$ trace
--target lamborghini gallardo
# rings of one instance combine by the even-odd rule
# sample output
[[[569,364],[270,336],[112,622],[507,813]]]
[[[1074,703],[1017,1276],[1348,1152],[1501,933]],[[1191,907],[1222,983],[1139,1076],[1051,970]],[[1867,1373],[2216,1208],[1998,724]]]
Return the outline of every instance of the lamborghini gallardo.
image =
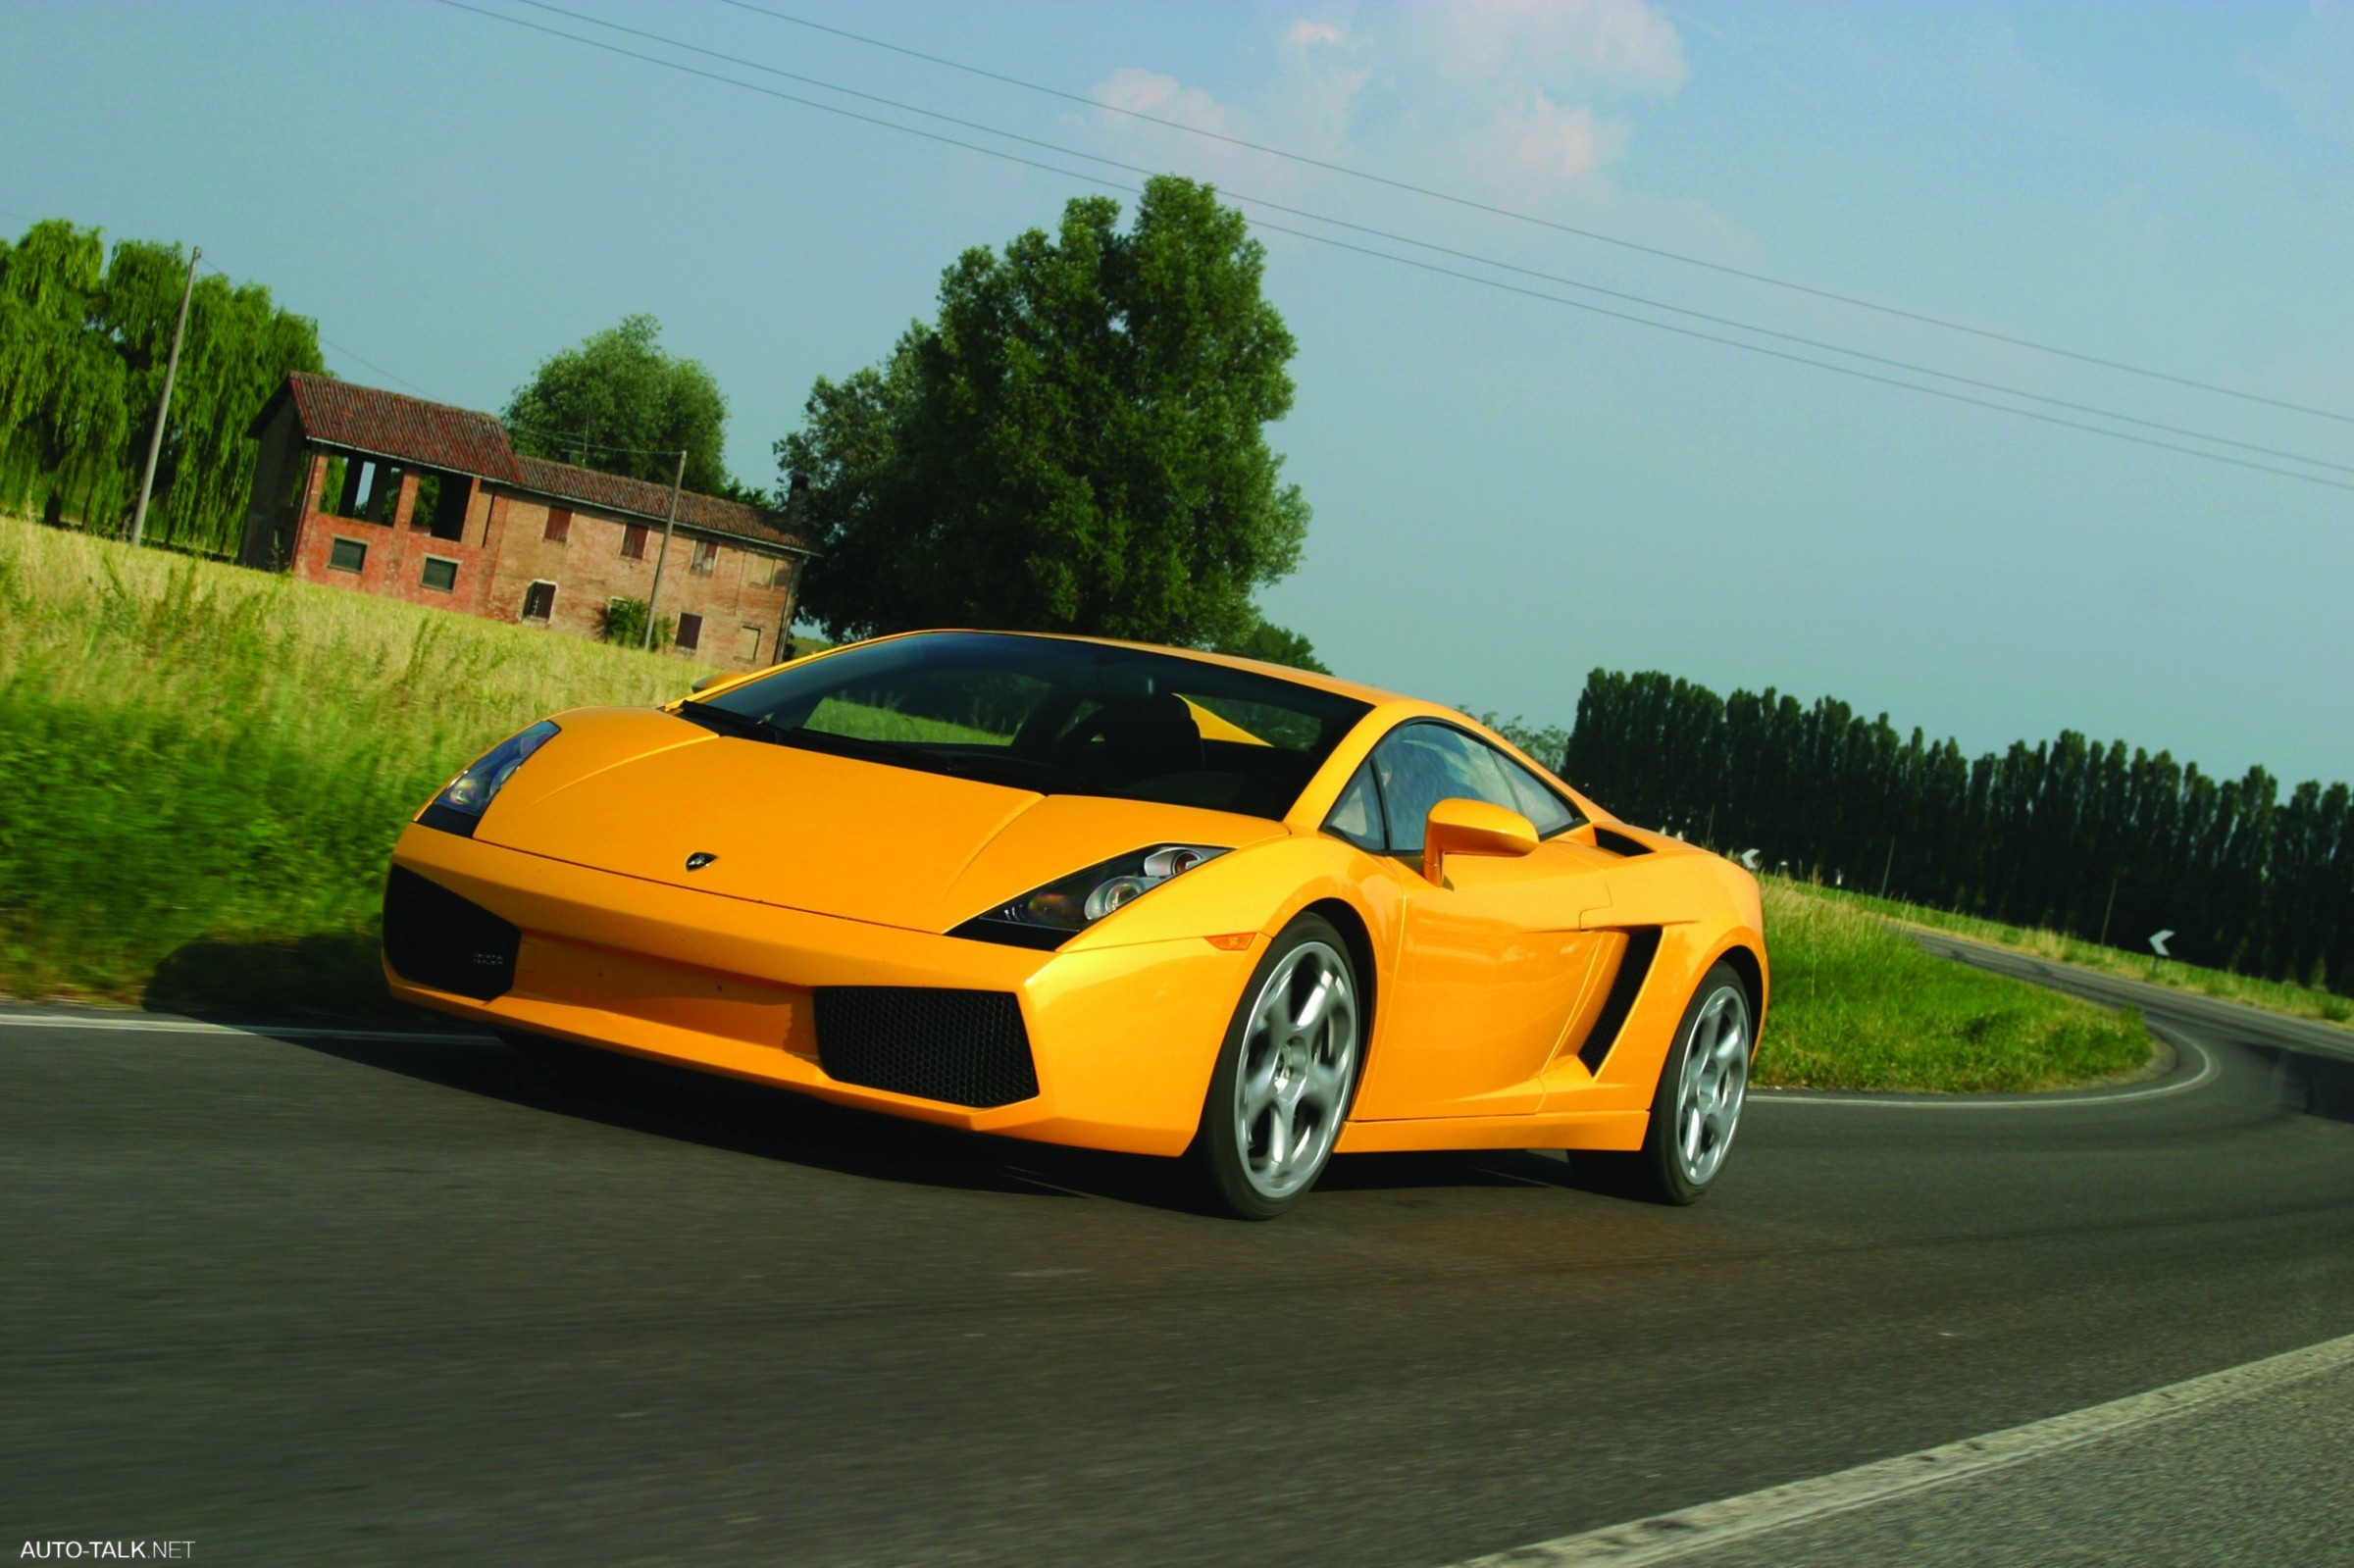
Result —
[[[1021,1138],[1185,1159],[1208,1202],[1240,1217],[1271,1218],[1308,1191],[1335,1152],[1509,1148],[1578,1149],[1659,1202],[1690,1203],[1716,1183],[1735,1133],[1769,984],[1758,889],[1740,866],[1675,838],[1624,824],[1463,713],[1334,679],[1218,655],[1067,636],[935,631],[879,638],[714,683],[661,707],[560,712],[508,738],[449,781],[397,838],[384,895],[384,963],[394,995],[510,1035],[656,1058],[878,1112]]]

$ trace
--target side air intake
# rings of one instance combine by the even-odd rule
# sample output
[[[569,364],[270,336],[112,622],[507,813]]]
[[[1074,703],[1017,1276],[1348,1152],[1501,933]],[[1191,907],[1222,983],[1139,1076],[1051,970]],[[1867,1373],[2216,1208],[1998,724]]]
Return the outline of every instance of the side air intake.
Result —
[[[1592,1073],[1598,1074],[1619,1037],[1652,967],[1662,938],[1660,927],[1640,927],[1629,930],[1627,942],[1603,1009],[1577,1054]]]

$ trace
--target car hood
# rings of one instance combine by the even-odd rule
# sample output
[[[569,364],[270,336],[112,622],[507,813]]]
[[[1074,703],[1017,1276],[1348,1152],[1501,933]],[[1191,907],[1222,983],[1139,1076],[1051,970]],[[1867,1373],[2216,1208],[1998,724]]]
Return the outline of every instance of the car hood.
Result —
[[[1232,847],[1285,834],[1281,824],[1248,816],[1153,803],[1036,792],[720,733],[656,710],[592,710],[557,716],[562,731],[514,775],[483,817],[476,840],[644,880],[785,907],[907,929],[941,932],[1067,874],[1153,843],[1192,842]],[[691,872],[689,858],[710,859]]]

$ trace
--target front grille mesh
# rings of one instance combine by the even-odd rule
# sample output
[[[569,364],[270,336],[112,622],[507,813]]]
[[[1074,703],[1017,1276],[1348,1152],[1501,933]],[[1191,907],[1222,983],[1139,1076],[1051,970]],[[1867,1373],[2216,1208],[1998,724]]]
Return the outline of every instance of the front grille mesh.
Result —
[[[815,1023],[822,1069],[836,1081],[976,1108],[998,1106],[1035,1097],[1040,1090],[1017,997],[1007,992],[934,987],[834,986],[814,990]]]
[[[512,985],[521,935],[519,928],[458,894],[397,865],[387,876],[383,911],[384,953],[397,975],[410,983],[481,1000],[489,1000],[504,994]]]

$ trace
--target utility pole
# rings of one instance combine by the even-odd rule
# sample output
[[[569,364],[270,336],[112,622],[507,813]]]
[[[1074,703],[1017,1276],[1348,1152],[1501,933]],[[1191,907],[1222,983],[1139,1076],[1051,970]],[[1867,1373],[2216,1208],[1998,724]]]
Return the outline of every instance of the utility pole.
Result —
[[[1883,876],[1878,896],[1885,901],[1891,873],[1896,839],[1892,835],[1887,855],[1884,861]]]
[[[2119,884],[2122,880],[2122,868],[2113,879],[2112,888],[2105,909],[2099,944],[2105,946],[2116,895]]]
[[[142,543],[144,520],[149,506],[154,476],[172,398],[201,248],[192,245],[183,294],[168,362],[167,374],[146,458],[130,534],[130,544],[135,548]]]
[[[687,450],[681,448],[678,457],[662,543],[658,552],[653,581],[647,601],[641,638],[641,651],[650,650],[652,629],[656,612],[655,608],[667,556],[674,532]]]

